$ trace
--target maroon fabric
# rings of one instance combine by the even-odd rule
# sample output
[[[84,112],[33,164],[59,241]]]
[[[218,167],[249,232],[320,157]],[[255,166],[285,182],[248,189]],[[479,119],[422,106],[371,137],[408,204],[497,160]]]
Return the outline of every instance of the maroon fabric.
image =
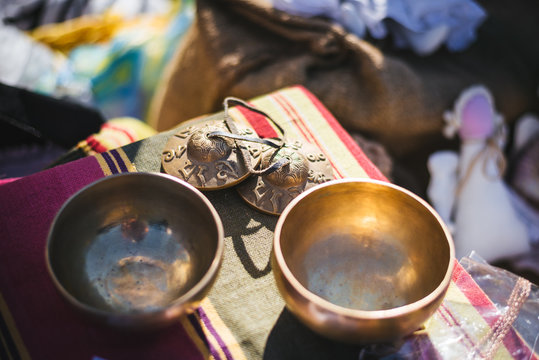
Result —
[[[17,178],[8,178],[0,179],[0,186],[17,180],[20,178],[15,177]]]

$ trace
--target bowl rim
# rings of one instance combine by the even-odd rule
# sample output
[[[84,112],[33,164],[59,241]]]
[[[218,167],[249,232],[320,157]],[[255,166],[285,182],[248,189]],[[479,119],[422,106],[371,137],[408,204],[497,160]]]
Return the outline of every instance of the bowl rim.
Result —
[[[73,194],[65,201],[57,212],[49,228],[45,248],[45,259],[47,270],[55,286],[68,301],[77,308],[100,317],[131,318],[144,317],[144,318],[171,311],[173,309],[188,304],[193,297],[214,281],[223,260],[224,248],[224,229],[221,218],[216,210],[209,200],[202,192],[183,180],[167,174],[150,172],[129,172],[109,175],[94,181],[84,186]],[[154,309],[141,311],[136,310],[127,312],[107,310],[94,307],[81,301],[70,293],[62,284],[58,279],[52,268],[50,257],[50,247],[52,240],[53,231],[57,222],[67,206],[74,201],[83,193],[103,182],[113,181],[120,177],[156,177],[164,179],[166,181],[172,181],[186,188],[194,193],[206,206],[215,222],[217,230],[217,245],[215,253],[208,269],[199,281],[196,282],[189,290],[179,297],[165,306],[158,307]]]
[[[404,188],[386,181],[364,178],[344,178],[329,181],[318,185],[302,193],[292,200],[283,211],[276,224],[273,242],[273,253],[277,264],[282,274],[291,285],[302,296],[318,306],[325,309],[346,317],[369,319],[376,320],[394,318],[421,309],[435,301],[436,299],[445,293],[450,283],[455,264],[455,257],[454,242],[451,234],[447,226],[439,215],[430,204],[412,192]],[[285,221],[288,215],[297,204],[304,198],[315,192],[327,187],[338,185],[344,183],[370,183],[392,188],[403,193],[419,203],[426,208],[437,221],[441,227],[446,237],[449,248],[449,256],[447,268],[443,278],[436,288],[427,295],[411,303],[389,309],[379,310],[362,310],[344,307],[333,303],[313,293],[300,283],[287,265],[281,250],[280,241],[280,236]]]

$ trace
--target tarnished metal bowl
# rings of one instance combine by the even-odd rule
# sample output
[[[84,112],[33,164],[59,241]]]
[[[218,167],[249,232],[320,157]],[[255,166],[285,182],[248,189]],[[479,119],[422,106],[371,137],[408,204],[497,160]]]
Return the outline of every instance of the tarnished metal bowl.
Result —
[[[385,182],[363,179],[343,179],[324,183],[301,194],[289,204],[281,215],[276,226],[272,258],[272,266],[277,285],[289,310],[310,328],[324,336],[341,341],[355,343],[389,342],[397,340],[417,330],[435,311],[441,303],[449,285],[454,263],[454,247],[451,235],[439,216],[426,202],[407,190]]]
[[[133,329],[154,329],[165,325],[194,309],[211,287],[219,271],[224,247],[224,235],[222,223],[216,211],[204,195],[192,186],[169,175],[146,173],[130,173],[111,176],[92,183],[71,197],[63,206],[55,217],[49,233],[46,249],[46,261],[52,280],[61,293],[71,304],[91,317],[111,325]]]

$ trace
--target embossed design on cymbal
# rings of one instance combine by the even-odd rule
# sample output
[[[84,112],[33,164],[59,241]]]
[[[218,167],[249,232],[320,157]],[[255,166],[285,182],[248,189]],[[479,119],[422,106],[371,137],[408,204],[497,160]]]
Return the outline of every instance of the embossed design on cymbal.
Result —
[[[261,150],[262,144],[244,141],[236,141],[228,137],[211,135],[216,132],[221,132],[231,133],[224,121],[211,120],[205,122],[180,128],[167,142],[162,153],[162,165],[165,172],[186,181],[200,190],[216,190],[233,186],[242,181],[250,175],[249,169],[236,144],[248,150],[246,153],[250,156],[250,163],[254,168],[259,164],[262,152]],[[250,128],[236,124],[238,135],[253,137],[257,137],[256,133]]]
[[[283,158],[288,160],[285,164],[275,171],[249,178],[236,187],[240,195],[248,204],[261,211],[270,214],[279,215],[290,201],[304,191],[316,185],[333,179],[333,173],[330,163],[320,149],[312,144],[295,141],[295,142],[287,144],[276,152],[268,147],[264,147],[261,159],[261,167],[267,167]]]

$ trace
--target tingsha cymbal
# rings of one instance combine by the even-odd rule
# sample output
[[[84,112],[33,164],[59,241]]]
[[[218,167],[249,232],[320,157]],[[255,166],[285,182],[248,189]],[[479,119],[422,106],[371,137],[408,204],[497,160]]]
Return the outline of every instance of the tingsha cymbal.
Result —
[[[214,135],[216,133],[231,133],[224,121],[209,120],[209,121],[181,128],[169,139],[162,152],[162,167],[167,174],[175,176],[189,183],[200,190],[215,190],[234,186],[250,175],[249,167],[244,160],[242,153],[236,143],[248,150],[244,152],[250,157],[249,161],[252,167],[256,167],[260,163],[262,145],[254,142],[240,141],[224,136]],[[252,137],[257,137],[256,133],[250,128],[236,124],[237,135]]]
[[[284,210],[288,203],[302,192],[316,185],[333,179],[333,173],[330,163],[320,149],[312,144],[297,141],[292,144],[285,145],[275,153],[275,149],[264,147],[260,168],[266,168],[284,158],[288,161],[278,169],[261,175],[253,176],[240,184],[237,188],[240,195],[248,204],[261,211],[269,214],[278,215]]]

